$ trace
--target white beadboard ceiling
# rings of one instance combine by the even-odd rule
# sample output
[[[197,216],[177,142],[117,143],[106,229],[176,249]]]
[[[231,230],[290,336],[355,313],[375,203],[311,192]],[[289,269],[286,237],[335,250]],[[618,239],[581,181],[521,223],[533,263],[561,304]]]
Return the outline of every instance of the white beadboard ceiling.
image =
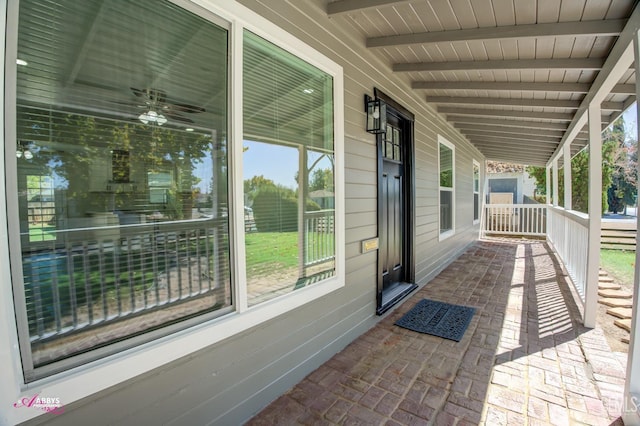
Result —
[[[551,159],[565,140],[572,140],[572,153],[576,152],[587,144],[586,123],[586,106],[591,99],[601,101],[603,129],[635,101],[635,73],[633,69],[633,53],[628,49],[634,27],[638,26],[637,0],[330,0],[326,8],[327,14],[338,23],[359,29],[365,42],[363,47],[379,54],[399,78],[408,79],[413,87],[489,159],[527,164],[544,165]]]

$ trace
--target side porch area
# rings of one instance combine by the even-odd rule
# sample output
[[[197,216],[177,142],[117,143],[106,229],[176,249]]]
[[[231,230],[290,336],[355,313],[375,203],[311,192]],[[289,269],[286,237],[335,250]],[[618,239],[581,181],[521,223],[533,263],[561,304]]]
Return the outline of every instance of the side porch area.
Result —
[[[251,420],[250,425],[293,424],[370,424],[406,425],[435,424],[580,424],[599,425],[622,424],[620,417],[625,408],[623,399],[627,354],[612,352],[601,329],[584,327],[582,323],[582,307],[576,292],[554,251],[546,241],[490,238],[477,242],[432,280],[379,323],[332,358]],[[457,342],[404,329],[393,324],[420,300],[424,298],[475,307],[476,312],[462,340]]]

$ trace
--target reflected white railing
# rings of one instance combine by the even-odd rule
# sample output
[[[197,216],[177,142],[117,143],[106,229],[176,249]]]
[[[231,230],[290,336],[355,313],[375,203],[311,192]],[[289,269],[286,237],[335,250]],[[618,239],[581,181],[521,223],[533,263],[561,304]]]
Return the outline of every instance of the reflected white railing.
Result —
[[[91,327],[121,321],[141,314],[219,293],[220,303],[224,305],[230,300],[227,219],[209,219],[159,222],[142,224],[107,226],[51,231],[55,236],[53,240],[42,244],[25,244],[30,248],[23,252],[23,266],[27,312],[32,343],[44,341]],[[303,277],[313,273],[314,267],[335,260],[335,210],[306,211],[304,217]],[[29,239],[28,234],[24,234],[22,239]]]
[[[324,210],[305,212],[304,217],[305,240],[304,247],[304,264],[305,268],[332,260],[335,258],[335,238],[334,225],[335,212],[332,208]]]
[[[546,206],[539,204],[486,204],[485,208],[483,232],[488,235],[512,235],[535,236],[546,236]]]
[[[574,211],[567,211],[561,208],[553,207],[549,207],[548,211],[549,217],[549,230],[548,239],[553,245],[564,265],[583,303],[585,302],[586,292],[589,231],[588,215]]]
[[[220,293],[220,300],[229,299],[226,220],[210,219],[62,230],[55,231],[56,238],[46,249],[44,245],[32,244],[29,251],[23,251],[23,265],[26,299],[31,341],[36,342],[63,335],[89,327],[119,321],[149,311],[186,302],[208,295]]]

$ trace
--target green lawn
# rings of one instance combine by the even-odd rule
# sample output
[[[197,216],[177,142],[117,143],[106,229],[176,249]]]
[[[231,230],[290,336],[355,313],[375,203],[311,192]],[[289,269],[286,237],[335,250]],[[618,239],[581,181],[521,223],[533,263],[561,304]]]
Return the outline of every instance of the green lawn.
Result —
[[[247,271],[251,271],[257,268],[262,269],[265,264],[269,264],[273,269],[278,268],[288,268],[298,266],[298,232],[257,232],[251,233],[245,235],[245,244],[247,264]]]
[[[611,250],[602,249],[601,251],[600,262],[601,268],[605,270],[610,276],[624,284],[631,286],[633,285],[635,262],[635,251]]]
[[[270,270],[294,268],[298,266],[299,259],[298,242],[298,232],[256,232],[246,234],[245,239],[245,244],[247,264],[247,274],[250,276],[256,274],[260,275],[267,266]],[[326,248],[334,245],[334,236],[330,235],[310,233],[309,235],[311,246],[318,244],[319,250],[331,250]],[[315,241],[316,238],[320,238],[320,241]]]
[[[51,241],[56,239],[55,230],[55,226],[52,226],[44,224],[40,224],[38,225],[29,225],[29,238],[31,242],[38,241]]]

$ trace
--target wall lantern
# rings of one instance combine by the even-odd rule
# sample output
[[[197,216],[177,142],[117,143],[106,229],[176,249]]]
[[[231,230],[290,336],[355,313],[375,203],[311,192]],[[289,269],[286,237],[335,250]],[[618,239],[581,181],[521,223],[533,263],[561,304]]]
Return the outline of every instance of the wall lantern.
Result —
[[[373,99],[366,95],[365,96],[365,103],[367,115],[366,131],[374,134],[386,132],[386,103],[380,99]]]

